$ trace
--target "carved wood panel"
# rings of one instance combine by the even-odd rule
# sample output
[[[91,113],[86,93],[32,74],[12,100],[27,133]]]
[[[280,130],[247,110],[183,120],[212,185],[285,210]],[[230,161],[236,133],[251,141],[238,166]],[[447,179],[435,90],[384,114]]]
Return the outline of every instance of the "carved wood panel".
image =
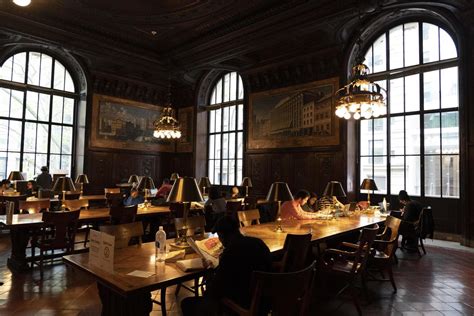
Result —
[[[113,163],[113,154],[109,153],[89,151],[86,158],[87,164],[87,170],[84,170],[88,176],[90,183],[87,187],[91,190],[95,190],[98,188],[102,189],[106,186],[111,182],[113,169],[112,167]]]
[[[253,195],[265,195],[267,192],[271,183],[271,179],[269,178],[270,172],[270,168],[269,160],[267,155],[247,155],[247,166],[248,170],[247,175],[251,178],[253,186],[252,191],[251,191]]]
[[[309,153],[299,153],[291,155],[291,175],[290,188],[294,194],[301,189],[305,189],[309,191],[318,193],[317,189],[318,177],[315,176],[317,172],[317,167],[314,153]]]

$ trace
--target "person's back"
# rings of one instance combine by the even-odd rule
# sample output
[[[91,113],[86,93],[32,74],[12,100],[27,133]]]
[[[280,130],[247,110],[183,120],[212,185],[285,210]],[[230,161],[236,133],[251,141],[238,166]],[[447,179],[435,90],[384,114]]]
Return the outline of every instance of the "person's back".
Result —
[[[169,179],[164,179],[162,184],[160,188],[158,190],[156,194],[156,197],[161,198],[166,198],[169,194],[172,188],[172,186],[170,183]]]
[[[403,220],[411,222],[416,222],[419,218],[421,212],[423,208],[423,205],[419,202],[415,200],[411,200],[405,205],[403,215]]]
[[[42,189],[44,189],[48,190],[52,189],[53,181],[51,176],[48,172],[48,168],[45,166],[44,165],[41,169],[42,173],[37,176],[36,179],[36,185]]]

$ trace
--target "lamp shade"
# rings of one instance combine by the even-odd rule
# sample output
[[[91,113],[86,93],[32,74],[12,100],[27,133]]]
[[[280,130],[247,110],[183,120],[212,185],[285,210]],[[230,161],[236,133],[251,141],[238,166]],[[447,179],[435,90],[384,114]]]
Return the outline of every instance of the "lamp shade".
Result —
[[[146,176],[142,177],[138,184],[137,190],[142,191],[146,189],[150,190],[156,188],[154,184],[153,179],[150,177],[149,177]]]
[[[271,186],[266,198],[267,201],[288,201],[293,199],[293,197],[287,183],[283,182],[273,182]]]
[[[203,198],[197,184],[195,179],[191,177],[185,177],[176,179],[170,192],[167,199],[167,202],[199,202],[203,201]]]
[[[89,182],[88,178],[86,174],[81,174],[77,176],[75,183],[77,183],[88,184]]]
[[[174,181],[178,179],[179,178],[179,174],[177,173],[172,173],[170,179],[172,181]]]
[[[212,186],[210,181],[208,177],[201,177],[201,179],[200,179],[198,187],[201,188],[210,188]]]
[[[52,191],[56,192],[71,191],[75,191],[76,189],[72,180],[70,177],[59,177],[54,184]]]
[[[323,195],[326,196],[346,197],[346,195],[341,183],[337,181],[329,181],[324,191]]]
[[[128,183],[130,184],[137,183],[139,182],[139,178],[138,176],[134,174],[135,175],[131,175],[129,178]]]
[[[372,179],[367,178],[365,179],[364,179],[360,187],[361,190],[378,190],[378,189],[374,180]]]
[[[242,180],[242,182],[240,186],[245,187],[252,187],[252,182],[250,178],[248,177],[244,177]]]
[[[25,180],[21,172],[19,171],[11,171],[9,175],[8,180],[12,181],[21,180]]]

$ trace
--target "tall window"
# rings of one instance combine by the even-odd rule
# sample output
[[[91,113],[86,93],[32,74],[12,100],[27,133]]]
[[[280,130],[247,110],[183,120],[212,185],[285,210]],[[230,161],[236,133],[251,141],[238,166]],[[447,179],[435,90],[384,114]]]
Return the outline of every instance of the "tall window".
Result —
[[[52,57],[43,53],[30,51],[18,53],[10,57],[1,65],[0,74],[0,178],[6,178],[10,171],[19,170],[25,173],[29,180],[37,174],[42,166],[48,166],[54,172],[60,170],[70,174],[72,164],[75,104],[78,96],[71,75],[59,61]]]
[[[211,96],[209,108],[208,151],[208,175],[212,184],[217,185],[240,185],[242,179],[243,159],[243,105],[244,91],[241,77],[235,71],[222,76],[214,87]]]
[[[372,71],[371,78],[387,90],[388,94],[387,103],[388,109],[386,117],[360,121],[360,179],[371,178],[375,180],[381,194],[396,194],[403,189],[416,196],[458,198],[460,193],[459,166],[459,111],[458,58],[456,46],[450,35],[444,30],[436,25],[422,22],[414,22],[399,25],[382,34],[368,49],[365,62]]]

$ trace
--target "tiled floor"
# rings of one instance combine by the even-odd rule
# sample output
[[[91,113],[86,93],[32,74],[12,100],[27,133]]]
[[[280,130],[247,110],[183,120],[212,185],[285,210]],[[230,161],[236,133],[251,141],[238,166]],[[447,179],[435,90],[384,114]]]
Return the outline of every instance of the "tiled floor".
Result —
[[[364,315],[474,315],[474,251],[457,245],[427,242],[428,254],[420,259],[415,255],[398,252],[400,260],[398,265],[394,269],[398,292],[393,295],[390,283],[369,282],[370,303],[361,299]],[[0,236],[0,277],[4,284],[0,289],[0,315],[100,315],[101,308],[95,283],[83,273],[61,264],[45,268],[44,280],[40,281],[38,270],[22,274],[12,274],[6,266],[6,261],[10,251],[9,237],[5,234]],[[316,298],[312,305],[312,311],[321,315],[356,315],[356,311],[349,299],[344,295],[340,298],[322,302]],[[175,289],[171,287],[167,299],[169,315],[180,315],[179,307],[173,294]],[[161,308],[155,304],[151,315],[161,315]],[[178,301],[186,295],[186,291],[181,291]]]

